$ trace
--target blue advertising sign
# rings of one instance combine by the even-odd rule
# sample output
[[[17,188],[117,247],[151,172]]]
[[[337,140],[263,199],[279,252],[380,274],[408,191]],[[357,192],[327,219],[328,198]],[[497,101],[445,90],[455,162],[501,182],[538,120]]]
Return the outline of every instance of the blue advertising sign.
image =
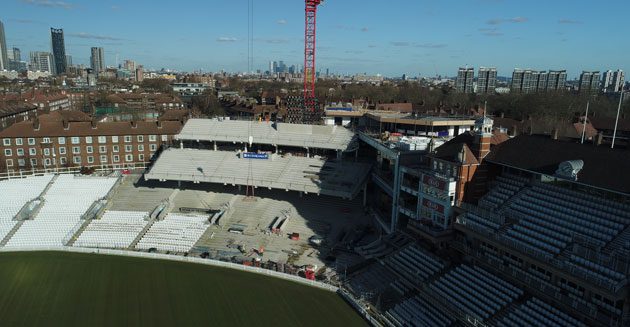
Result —
[[[243,153],[242,154],[242,158],[253,159],[269,159],[269,155],[266,153],[257,153],[249,152],[245,152]]]

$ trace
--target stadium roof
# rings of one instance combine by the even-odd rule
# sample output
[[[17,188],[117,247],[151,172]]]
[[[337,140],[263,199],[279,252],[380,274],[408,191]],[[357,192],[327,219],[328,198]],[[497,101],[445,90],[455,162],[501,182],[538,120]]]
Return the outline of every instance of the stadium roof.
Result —
[[[541,136],[521,135],[495,146],[485,160],[495,163],[553,176],[562,162],[573,160],[581,160],[585,163],[577,178],[577,182],[599,188],[622,193],[630,194],[630,173],[627,169],[627,164],[630,160],[630,151],[595,146],[570,142],[564,142],[553,140],[547,137]]]
[[[354,198],[361,188],[367,176],[371,166],[363,163],[344,162],[302,157],[282,156],[272,155],[267,159],[242,159],[237,152],[171,148],[164,151],[150,170],[144,177],[148,180],[163,180],[197,182],[203,182],[238,185],[248,185],[248,173],[251,165],[251,179],[249,185],[278,189],[298,191],[348,198]]]
[[[286,146],[338,150],[346,150],[355,137],[353,132],[343,127],[337,126],[325,126],[266,122],[226,120],[190,119],[179,134],[175,138],[179,140],[190,140],[249,143],[249,135],[253,136],[253,143]]]

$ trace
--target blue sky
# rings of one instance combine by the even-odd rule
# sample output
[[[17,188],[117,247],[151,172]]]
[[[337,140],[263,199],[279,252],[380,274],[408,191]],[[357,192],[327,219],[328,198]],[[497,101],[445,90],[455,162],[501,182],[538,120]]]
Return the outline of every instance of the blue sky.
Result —
[[[500,76],[510,76],[514,67],[540,69],[567,69],[571,79],[584,70],[629,69],[630,44],[624,37],[630,1],[553,0],[329,0],[318,10],[318,34],[317,65],[319,69],[343,73],[362,73],[398,76],[404,73],[412,76],[455,75],[458,66],[496,66]],[[50,51],[50,27],[63,28],[65,33],[66,52],[72,56],[75,63],[89,63],[90,46],[105,47],[107,65],[114,65],[117,53],[120,60],[133,59],[149,68],[171,68],[180,70],[229,71],[244,71],[247,67],[247,0],[202,0],[188,1],[108,0],[90,1],[68,0],[3,0],[0,19],[4,24],[8,47],[17,46],[27,58],[29,51]],[[303,63],[304,0],[254,0],[254,68],[266,70],[270,60],[281,60],[290,65]]]

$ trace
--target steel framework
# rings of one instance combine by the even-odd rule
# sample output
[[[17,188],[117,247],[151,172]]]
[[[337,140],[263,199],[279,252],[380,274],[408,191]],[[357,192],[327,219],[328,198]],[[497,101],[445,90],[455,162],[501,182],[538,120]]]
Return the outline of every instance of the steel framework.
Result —
[[[308,112],[313,112],[316,110],[315,89],[315,81],[316,75],[315,71],[316,63],[316,20],[317,6],[321,4],[322,0],[305,0],[306,7],[305,10],[305,48],[304,71],[304,110]]]

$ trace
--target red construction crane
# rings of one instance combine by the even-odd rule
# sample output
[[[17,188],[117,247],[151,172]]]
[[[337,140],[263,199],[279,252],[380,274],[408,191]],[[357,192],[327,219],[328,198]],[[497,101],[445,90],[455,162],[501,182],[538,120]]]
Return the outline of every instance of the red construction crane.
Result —
[[[316,49],[316,20],[317,6],[321,4],[324,0],[305,0],[306,7],[305,10],[305,49],[304,72],[304,110],[308,112],[312,112],[316,110],[315,89],[316,71],[315,73],[316,61],[315,57]]]

